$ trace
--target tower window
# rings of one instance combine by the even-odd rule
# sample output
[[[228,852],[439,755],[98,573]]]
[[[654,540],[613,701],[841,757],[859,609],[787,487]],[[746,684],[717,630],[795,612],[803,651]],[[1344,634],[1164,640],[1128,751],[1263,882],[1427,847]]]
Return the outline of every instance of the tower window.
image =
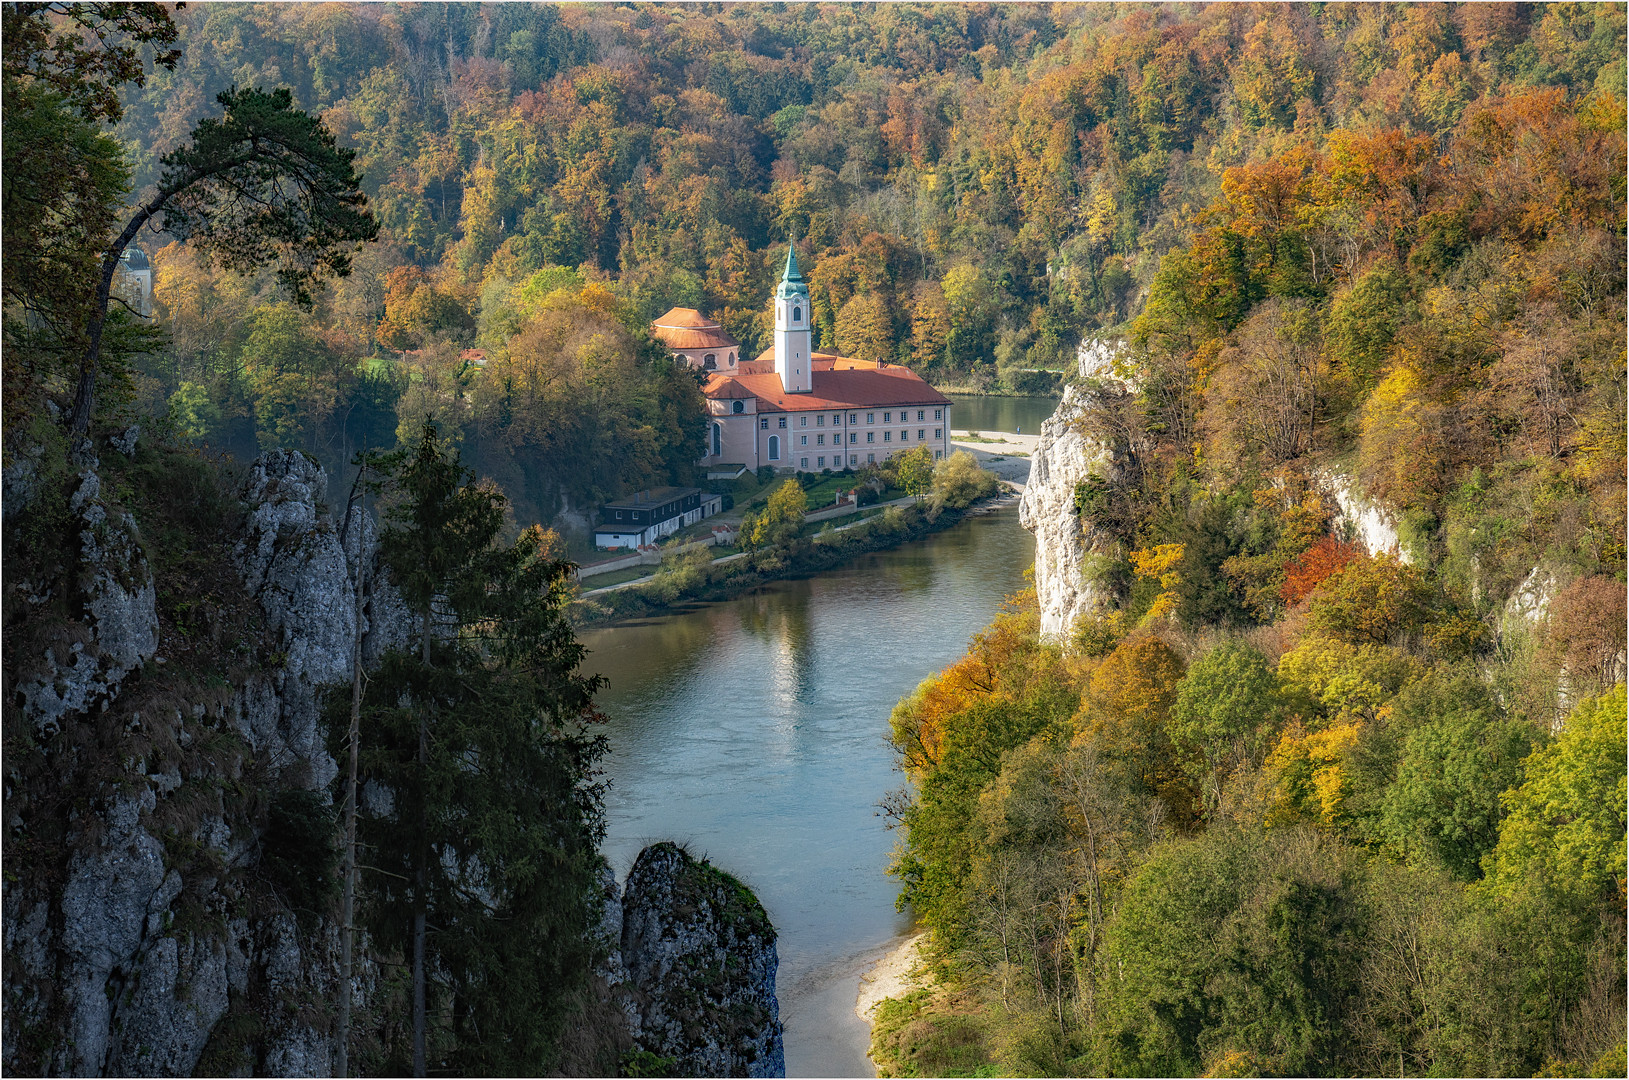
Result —
[[[801,307],[796,305],[793,309],[792,320],[795,323],[801,320]]]

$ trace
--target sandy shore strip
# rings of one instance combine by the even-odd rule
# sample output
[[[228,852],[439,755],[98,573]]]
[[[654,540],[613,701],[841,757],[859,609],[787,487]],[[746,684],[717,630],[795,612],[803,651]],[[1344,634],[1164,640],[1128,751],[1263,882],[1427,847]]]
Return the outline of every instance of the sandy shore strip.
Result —
[[[918,948],[926,940],[928,931],[922,930],[909,935],[874,965],[870,971],[861,977],[855,1011],[863,1020],[871,1021],[877,1008],[883,1000],[902,996],[914,990],[931,986],[931,977],[922,964]]]

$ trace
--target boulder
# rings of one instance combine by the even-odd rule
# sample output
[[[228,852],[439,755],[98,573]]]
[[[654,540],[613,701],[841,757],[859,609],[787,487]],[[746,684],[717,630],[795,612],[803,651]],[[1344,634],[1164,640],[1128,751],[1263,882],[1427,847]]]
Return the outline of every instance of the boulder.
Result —
[[[628,877],[622,903],[622,963],[635,990],[639,1019],[636,1046],[673,1062],[674,1075],[772,1077],[786,1075],[775,979],[777,967],[776,934],[763,907],[749,889],[733,877],[671,843],[659,843],[643,850]]]

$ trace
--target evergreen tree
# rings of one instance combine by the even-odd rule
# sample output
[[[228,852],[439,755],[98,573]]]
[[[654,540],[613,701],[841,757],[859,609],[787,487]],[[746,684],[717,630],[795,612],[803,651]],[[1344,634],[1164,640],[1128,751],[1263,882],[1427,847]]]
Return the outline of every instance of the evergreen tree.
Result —
[[[389,511],[380,542],[393,579],[418,622],[413,651],[390,653],[371,681],[364,716],[363,781],[391,794],[384,808],[376,799],[364,807],[362,834],[369,899],[366,923],[378,949],[411,957],[413,1016],[410,1064],[399,1039],[387,1039],[390,1071],[533,1075],[548,1068],[565,1017],[588,966],[601,824],[600,791],[590,778],[604,741],[587,733],[599,678],[576,673],[583,653],[562,613],[570,566],[547,557],[540,530],[528,530],[511,546],[498,543],[505,500],[479,483],[427,423],[417,444],[389,461],[399,503]]]

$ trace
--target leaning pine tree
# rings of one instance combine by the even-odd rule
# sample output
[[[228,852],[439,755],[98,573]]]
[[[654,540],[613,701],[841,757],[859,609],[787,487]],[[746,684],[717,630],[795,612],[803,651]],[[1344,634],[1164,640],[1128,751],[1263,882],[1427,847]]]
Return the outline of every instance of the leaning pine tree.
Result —
[[[364,801],[361,832],[367,928],[378,953],[399,957],[412,1021],[384,1025],[387,1059],[374,1064],[390,1072],[539,1075],[551,1065],[563,1026],[589,968],[603,808],[591,772],[604,740],[587,733],[599,678],[576,673],[584,653],[563,614],[570,565],[548,557],[539,529],[526,530],[512,546],[499,543],[505,499],[479,483],[427,423],[417,445],[390,462],[396,498],[380,540],[394,582],[417,619],[412,649],[388,655],[369,683],[362,719],[362,780],[390,797]]]

